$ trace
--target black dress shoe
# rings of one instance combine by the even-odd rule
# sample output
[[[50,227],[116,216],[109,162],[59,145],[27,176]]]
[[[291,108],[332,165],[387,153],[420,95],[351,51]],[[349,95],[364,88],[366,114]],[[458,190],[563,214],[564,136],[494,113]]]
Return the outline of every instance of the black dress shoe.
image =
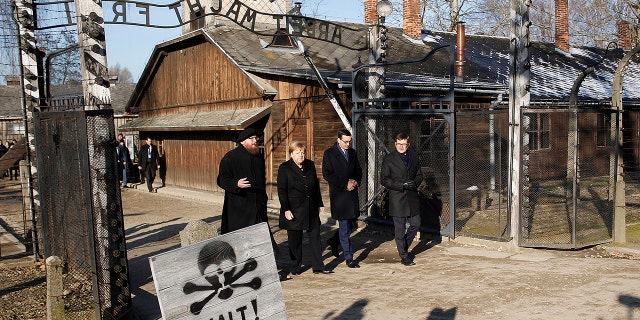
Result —
[[[321,270],[313,270],[313,273],[316,274],[330,274],[335,273],[331,270],[328,270],[325,269]]]
[[[291,269],[291,274],[294,275],[300,275],[302,272],[302,268],[300,267],[295,267]]]
[[[360,266],[356,261],[352,260],[348,260],[347,259],[346,264],[349,268],[360,268]]]
[[[406,266],[410,266],[415,265],[415,262],[411,259],[408,257],[406,258],[401,258],[401,263]]]
[[[339,257],[339,248],[337,244],[332,244],[334,243],[327,242],[327,243],[331,250],[332,255],[337,258]]]

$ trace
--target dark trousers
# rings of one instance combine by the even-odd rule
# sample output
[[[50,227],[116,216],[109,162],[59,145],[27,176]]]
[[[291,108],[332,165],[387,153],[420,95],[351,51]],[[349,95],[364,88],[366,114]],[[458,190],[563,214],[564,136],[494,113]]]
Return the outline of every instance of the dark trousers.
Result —
[[[419,214],[414,216],[406,217],[393,217],[394,226],[395,240],[398,252],[401,258],[408,258],[408,250],[413,241],[416,236],[421,224],[421,219]],[[407,230],[406,225],[407,221],[409,223],[409,227]]]
[[[356,229],[357,223],[355,219],[344,219],[342,220],[338,220],[339,229],[335,232],[333,236],[326,241],[331,245],[335,245],[340,244],[342,248],[345,260],[353,260],[354,250],[350,241],[350,234]]]
[[[156,168],[153,167],[149,165],[149,166],[146,167],[144,171],[146,183],[149,191],[153,191],[153,187],[152,185],[154,181],[156,174]]]
[[[19,176],[19,165],[15,164],[11,166],[9,170],[10,180],[14,179],[17,180],[18,180]]]
[[[311,248],[312,270],[324,270],[324,265],[322,255],[322,250],[320,236],[320,228],[318,226],[306,232],[307,234]],[[302,266],[302,252],[303,230],[287,230],[290,257],[294,262],[293,268]]]

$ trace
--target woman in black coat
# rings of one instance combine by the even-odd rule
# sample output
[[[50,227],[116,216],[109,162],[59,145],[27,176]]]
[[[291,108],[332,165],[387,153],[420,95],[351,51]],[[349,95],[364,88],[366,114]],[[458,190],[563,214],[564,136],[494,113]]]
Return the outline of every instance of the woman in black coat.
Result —
[[[320,236],[320,223],[319,210],[324,208],[314,162],[305,158],[306,147],[303,143],[295,141],[289,145],[290,159],[282,163],[279,167],[277,181],[278,194],[281,208],[279,222],[280,228],[287,230],[290,257],[294,262],[291,273],[295,275],[302,273],[302,249],[303,231],[307,231],[311,248],[312,268],[314,273],[326,274],[331,272],[324,269]]]

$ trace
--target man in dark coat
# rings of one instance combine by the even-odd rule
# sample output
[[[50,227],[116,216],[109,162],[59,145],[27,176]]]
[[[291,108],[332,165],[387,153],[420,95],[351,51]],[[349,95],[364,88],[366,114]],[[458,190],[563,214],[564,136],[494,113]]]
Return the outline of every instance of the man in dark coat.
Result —
[[[139,154],[139,165],[138,167],[145,175],[146,182],[149,192],[154,192],[153,184],[156,174],[156,170],[159,169],[158,158],[158,148],[152,143],[152,139],[149,137],[147,137],[145,145],[140,149]]]
[[[131,161],[130,158],[130,154],[128,149],[125,144],[125,140],[121,139],[117,148],[117,158],[118,166],[121,171],[123,184],[122,185],[123,188],[128,188],[127,184],[128,180],[127,181],[128,175],[128,167]]]
[[[327,242],[330,247],[334,256],[339,257],[338,245],[341,245],[347,266],[351,268],[359,268],[359,264],[353,260],[354,249],[351,245],[350,238],[350,234],[357,228],[356,219],[359,215],[359,201],[357,188],[361,182],[362,174],[362,170],[356,154],[355,150],[351,148],[352,137],[350,132],[344,128],[338,131],[337,142],[324,152],[322,166],[323,177],[329,183],[329,193],[331,206],[331,217],[338,220],[339,229]]]
[[[8,150],[8,149],[4,144],[0,138],[0,159]],[[0,179],[4,179],[5,173],[6,172],[0,172]]]
[[[419,162],[418,154],[409,151],[409,136],[405,133],[401,133],[395,136],[395,144],[396,150],[391,152],[384,157],[381,167],[380,178],[382,185],[389,190],[389,214],[393,217],[395,238],[397,249],[403,265],[414,265],[413,257],[408,251],[409,248],[417,234],[421,224],[420,213],[420,201],[417,189],[423,179]],[[410,227],[405,231],[407,221]]]
[[[221,233],[223,234],[262,222],[267,222],[266,172],[264,159],[258,147],[258,139],[256,130],[248,127],[239,134],[237,141],[239,145],[225,154],[220,162],[217,183],[225,191],[221,224]]]

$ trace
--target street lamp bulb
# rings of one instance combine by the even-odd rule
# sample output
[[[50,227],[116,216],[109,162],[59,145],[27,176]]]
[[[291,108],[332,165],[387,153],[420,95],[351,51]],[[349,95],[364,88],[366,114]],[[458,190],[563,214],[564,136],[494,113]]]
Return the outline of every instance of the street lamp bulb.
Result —
[[[376,7],[377,12],[380,17],[387,17],[392,13],[393,9],[392,3],[388,0],[380,0],[377,5],[377,9]]]

